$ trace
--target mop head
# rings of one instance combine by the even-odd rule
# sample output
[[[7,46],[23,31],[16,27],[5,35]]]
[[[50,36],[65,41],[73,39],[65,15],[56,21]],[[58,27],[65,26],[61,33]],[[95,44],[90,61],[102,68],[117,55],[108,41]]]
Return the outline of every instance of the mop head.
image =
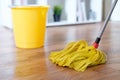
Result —
[[[76,42],[72,42],[67,45],[63,50],[56,52],[51,52],[50,56],[49,57],[49,58],[52,62],[53,63],[57,64],[59,66],[67,67],[75,69],[77,71],[81,71],[81,72],[85,71],[87,67],[94,66],[100,64],[102,64],[106,62],[106,58],[105,53],[97,49],[92,46],[88,46],[87,42],[83,40]]]

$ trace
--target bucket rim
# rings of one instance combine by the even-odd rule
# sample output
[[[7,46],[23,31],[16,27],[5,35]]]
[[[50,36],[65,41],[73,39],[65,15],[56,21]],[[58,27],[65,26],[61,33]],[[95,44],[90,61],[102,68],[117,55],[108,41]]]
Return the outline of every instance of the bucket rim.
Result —
[[[14,8],[49,8],[51,6],[47,5],[19,5],[15,6],[8,6],[13,9]]]

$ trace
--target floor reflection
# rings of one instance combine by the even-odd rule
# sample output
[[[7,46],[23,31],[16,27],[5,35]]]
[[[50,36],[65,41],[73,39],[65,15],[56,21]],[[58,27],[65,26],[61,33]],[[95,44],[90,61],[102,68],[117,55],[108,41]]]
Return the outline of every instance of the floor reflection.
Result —
[[[25,76],[38,75],[42,75],[44,73],[45,75],[46,71],[46,67],[45,56],[44,48],[40,48],[40,49],[24,50],[20,52],[17,52],[16,55],[17,62],[15,70],[15,73],[17,77]]]

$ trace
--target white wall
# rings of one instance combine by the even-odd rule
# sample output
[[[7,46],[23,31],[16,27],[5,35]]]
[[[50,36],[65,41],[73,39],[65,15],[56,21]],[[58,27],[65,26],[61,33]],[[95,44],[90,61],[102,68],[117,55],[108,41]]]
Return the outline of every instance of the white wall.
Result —
[[[77,6],[76,8],[77,2],[76,0],[64,0],[66,1],[65,4],[65,9],[67,16],[67,21],[70,22],[76,22],[76,14],[77,14],[76,10]]]
[[[11,0],[0,0],[0,19],[1,25],[6,26],[10,28],[12,28],[11,15],[11,11],[9,7],[11,4]]]
[[[91,0],[91,8],[95,13],[96,11],[96,21],[98,21],[98,22],[102,20],[102,13],[103,9],[102,11],[103,3],[102,5],[103,1],[104,0]]]
[[[0,28],[2,24],[2,19],[1,8],[1,0],[0,3]]]
[[[115,8],[111,17],[111,20],[114,21],[120,21],[120,0],[118,0],[118,2]],[[113,0],[113,1],[114,1],[115,0]]]
[[[37,4],[42,5],[47,5],[47,0],[36,0],[37,2]]]

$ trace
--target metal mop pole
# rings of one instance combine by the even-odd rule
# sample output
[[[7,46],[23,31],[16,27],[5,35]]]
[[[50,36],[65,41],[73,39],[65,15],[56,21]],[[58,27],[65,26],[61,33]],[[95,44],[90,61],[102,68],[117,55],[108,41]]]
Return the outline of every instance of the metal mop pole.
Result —
[[[101,28],[100,32],[97,37],[94,43],[93,44],[93,45],[96,49],[97,47],[98,49],[99,43],[103,34],[105,30],[109,20],[111,16],[116,5],[118,1],[119,0],[115,0],[109,12],[107,17],[106,18],[102,28]]]

